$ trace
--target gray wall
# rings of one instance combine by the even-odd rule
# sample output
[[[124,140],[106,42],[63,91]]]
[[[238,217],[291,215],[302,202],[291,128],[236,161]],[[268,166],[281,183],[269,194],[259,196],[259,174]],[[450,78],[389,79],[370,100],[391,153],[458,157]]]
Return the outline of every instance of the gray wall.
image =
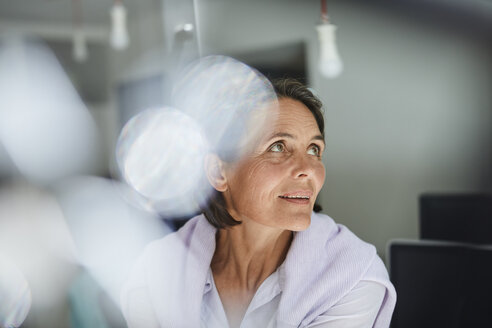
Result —
[[[492,76],[490,51],[470,38],[384,14],[349,6],[340,8],[334,14],[340,26],[340,46],[347,68],[344,75],[331,83],[314,74],[314,83],[326,105],[328,151],[326,155],[327,179],[321,200],[327,211],[340,222],[347,225],[363,238],[376,245],[382,255],[388,240],[395,237],[418,238],[418,194],[428,191],[476,191],[490,188],[492,128]]]

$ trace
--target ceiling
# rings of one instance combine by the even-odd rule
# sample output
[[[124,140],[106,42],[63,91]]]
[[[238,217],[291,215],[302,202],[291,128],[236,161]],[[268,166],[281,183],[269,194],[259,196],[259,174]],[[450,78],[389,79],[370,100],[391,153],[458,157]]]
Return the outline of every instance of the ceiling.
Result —
[[[16,21],[34,23],[72,24],[72,18],[73,14],[72,9],[74,3],[79,3],[82,7],[83,20],[85,24],[109,25],[109,11],[114,0],[0,0],[0,21]],[[329,2],[347,1],[348,2],[363,2],[368,5],[377,6],[393,5],[395,4],[415,6],[433,7],[437,6],[443,9],[450,6],[457,8],[461,11],[470,9],[491,15],[492,11],[492,0],[448,0],[443,2],[442,0],[386,0],[366,1],[348,0],[326,0]],[[163,0],[122,0],[124,4],[127,8],[129,17],[151,10],[161,10]],[[268,0],[282,2],[297,1],[299,0]],[[318,2],[320,0],[301,0],[304,1],[314,1]],[[240,0],[226,0],[229,1],[242,1]]]
[[[88,24],[109,25],[109,11],[114,0],[0,0],[0,20],[16,21],[35,23],[72,24],[73,11],[72,13],[73,4],[78,2],[82,8],[83,23]],[[149,10],[153,10],[160,7],[162,0],[124,0],[123,2],[127,8],[129,14],[143,12]]]

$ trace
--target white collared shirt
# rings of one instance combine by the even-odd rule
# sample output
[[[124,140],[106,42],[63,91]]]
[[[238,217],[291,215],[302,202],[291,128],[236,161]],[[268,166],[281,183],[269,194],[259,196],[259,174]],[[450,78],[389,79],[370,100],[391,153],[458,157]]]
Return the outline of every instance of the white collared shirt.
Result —
[[[385,295],[386,289],[383,285],[369,281],[360,281],[353,290],[344,297],[328,311],[319,316],[316,320],[309,325],[310,328],[357,328],[372,327]],[[279,281],[279,275],[278,270],[273,273],[261,284],[248,307],[239,328],[254,328],[259,327],[274,328],[280,299],[282,293]],[[229,328],[227,317],[214,281],[212,271],[208,269],[201,310],[201,328]],[[280,266],[279,270],[284,269]]]
[[[388,328],[396,300],[395,290],[388,278],[387,272],[374,247],[360,240],[345,227],[337,224],[328,216],[313,213],[310,228],[295,234],[286,259],[278,269],[262,283],[252,299],[241,324],[241,328],[257,327],[308,328]],[[210,270],[210,265],[215,249],[216,229],[208,223],[204,216],[200,215],[192,219],[180,230],[148,245],[136,264],[122,291],[121,298],[122,311],[130,327],[200,327],[215,328],[228,327],[227,318]]]

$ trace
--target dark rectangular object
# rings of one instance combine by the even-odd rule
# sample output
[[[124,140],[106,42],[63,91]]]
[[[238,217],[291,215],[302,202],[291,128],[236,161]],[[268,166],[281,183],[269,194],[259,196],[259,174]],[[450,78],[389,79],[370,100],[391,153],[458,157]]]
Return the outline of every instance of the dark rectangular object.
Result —
[[[457,243],[416,241],[411,242],[394,241],[389,246],[390,275],[398,295],[391,328],[437,328],[441,327],[450,328],[491,327],[492,323],[492,274],[492,248],[488,246],[475,246]]]
[[[420,197],[420,239],[427,239],[440,240],[486,244],[492,244],[492,195],[488,194],[480,194],[425,194]]]

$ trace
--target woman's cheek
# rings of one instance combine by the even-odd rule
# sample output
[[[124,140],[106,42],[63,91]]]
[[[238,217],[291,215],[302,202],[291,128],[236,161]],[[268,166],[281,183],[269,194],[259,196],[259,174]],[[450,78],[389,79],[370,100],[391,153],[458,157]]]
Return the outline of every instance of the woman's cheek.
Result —
[[[318,192],[322,187],[324,183],[326,173],[324,165],[322,162],[319,162],[319,165],[316,170],[316,179],[319,185],[319,187]]]

